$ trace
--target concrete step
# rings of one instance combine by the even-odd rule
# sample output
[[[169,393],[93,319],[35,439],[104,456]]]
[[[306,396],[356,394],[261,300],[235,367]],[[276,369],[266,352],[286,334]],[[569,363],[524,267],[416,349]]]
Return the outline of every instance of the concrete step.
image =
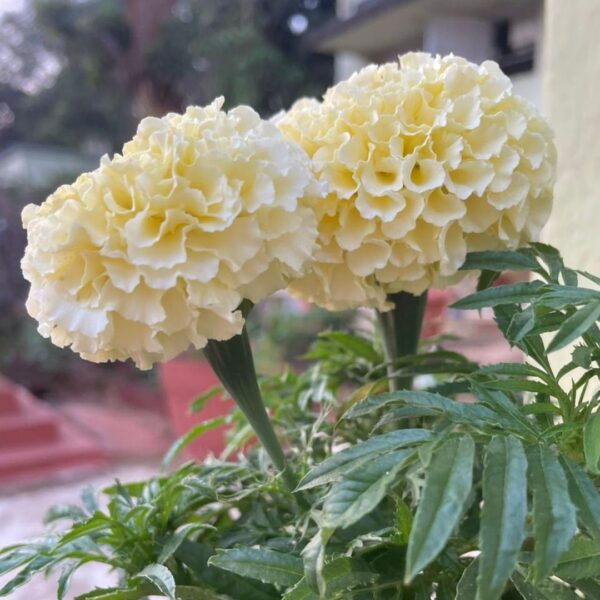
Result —
[[[21,409],[21,404],[18,397],[15,393],[14,389],[0,380],[0,418],[6,415],[13,415],[19,413]]]
[[[30,446],[36,447],[51,444],[59,440],[59,428],[58,419],[53,415],[42,410],[0,417],[0,450]]]
[[[0,482],[2,486],[25,483],[38,483],[42,480],[55,478],[69,473],[74,470],[92,470],[107,464],[106,456],[95,439],[74,426],[62,415],[52,408],[45,405],[34,397],[25,389],[0,377]]]
[[[49,445],[26,446],[4,450],[0,454],[0,484],[3,486],[12,484],[29,483],[52,479],[69,474],[75,471],[83,471],[94,470],[107,465],[107,459],[94,443],[72,431],[62,431],[60,439]]]

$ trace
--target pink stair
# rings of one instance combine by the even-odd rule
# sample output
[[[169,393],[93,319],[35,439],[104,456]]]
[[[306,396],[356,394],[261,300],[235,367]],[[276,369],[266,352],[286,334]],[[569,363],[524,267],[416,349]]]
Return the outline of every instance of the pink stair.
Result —
[[[189,410],[192,401],[202,393],[219,384],[219,381],[209,365],[206,361],[181,358],[176,359],[160,365],[159,375],[174,432],[179,436],[186,434],[195,425],[216,417],[224,416],[230,413],[233,407],[233,401],[229,399],[223,399],[221,395],[211,398],[198,413],[191,414]],[[185,453],[187,457],[202,460],[211,454],[219,456],[226,446],[225,435],[230,426],[224,425],[207,432],[188,446]]]
[[[95,469],[106,465],[107,459],[97,443],[70,423],[62,416],[36,399],[23,388],[0,377],[0,485],[31,483],[63,476],[75,471]]]

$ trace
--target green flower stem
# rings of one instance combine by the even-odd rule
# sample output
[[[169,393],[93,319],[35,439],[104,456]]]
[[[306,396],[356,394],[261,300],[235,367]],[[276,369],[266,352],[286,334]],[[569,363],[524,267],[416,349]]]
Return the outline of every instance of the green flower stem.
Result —
[[[267,413],[257,381],[257,377],[247,330],[244,325],[242,333],[226,341],[220,341],[210,340],[204,350],[205,356],[224,387],[244,414],[276,468],[281,472],[283,480],[288,488],[293,491],[296,487],[298,482],[288,465]],[[245,306],[246,312],[251,307]]]
[[[398,367],[397,362],[399,358],[416,353],[420,336],[427,299],[427,291],[418,296],[405,292],[396,293],[388,295],[388,301],[393,304],[393,308],[385,312],[377,311],[378,320],[380,325],[385,359],[388,365],[388,370],[390,391],[412,388],[412,377],[403,377],[396,374]]]

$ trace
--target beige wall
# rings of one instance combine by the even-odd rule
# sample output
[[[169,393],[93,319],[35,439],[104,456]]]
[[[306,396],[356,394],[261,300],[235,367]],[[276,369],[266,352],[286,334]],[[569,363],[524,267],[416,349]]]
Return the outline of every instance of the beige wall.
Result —
[[[338,82],[348,78],[355,72],[370,63],[366,58],[358,54],[351,52],[337,52],[334,57],[334,81]],[[337,0],[336,7],[336,14],[338,18],[343,19],[351,18],[365,0]]]
[[[600,18],[600,2],[596,0],[546,0],[544,55],[544,111],[549,117],[556,134],[559,162],[554,209],[545,233],[545,240],[561,249],[568,265],[600,274]]]

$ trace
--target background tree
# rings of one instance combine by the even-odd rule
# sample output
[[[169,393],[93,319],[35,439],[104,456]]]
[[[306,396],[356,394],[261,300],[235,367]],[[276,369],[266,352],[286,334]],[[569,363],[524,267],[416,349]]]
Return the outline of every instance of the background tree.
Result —
[[[216,0],[210,3],[199,0],[169,0],[154,7],[152,1],[88,0],[84,2],[69,0],[28,0],[23,11],[5,15],[0,24],[0,71],[6,75],[0,80],[0,105],[6,105],[12,115],[10,123],[0,124],[0,147],[14,141],[50,143],[98,151],[115,151],[131,134],[138,119],[147,114],[161,114],[168,110],[180,110],[190,103],[205,104],[218,95],[225,95],[228,105],[250,104],[266,116],[288,105],[300,95],[319,95],[331,81],[331,58],[307,53],[301,44],[306,33],[334,12],[334,0]],[[148,19],[154,19],[151,39],[141,33],[148,30]]]
[[[113,0],[93,0],[83,3],[75,3],[68,0],[45,0],[27,6],[23,12],[9,14],[1,23],[0,37],[4,40],[0,54],[0,71],[10,74],[10,80],[6,82],[8,88],[0,98],[7,103],[14,115],[13,125],[0,131],[0,144],[5,137],[14,141],[49,143],[91,150],[115,150],[134,125],[131,109],[132,99],[132,88],[126,72],[124,59],[129,45],[129,27],[124,17],[120,3]],[[11,89],[22,93],[11,99],[6,99]]]

